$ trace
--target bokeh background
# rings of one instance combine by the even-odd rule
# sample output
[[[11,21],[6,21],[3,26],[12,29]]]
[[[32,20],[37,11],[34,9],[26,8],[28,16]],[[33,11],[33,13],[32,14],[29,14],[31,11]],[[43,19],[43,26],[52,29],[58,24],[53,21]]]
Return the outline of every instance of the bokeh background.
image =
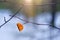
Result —
[[[6,18],[6,21],[10,19],[12,17],[8,15],[14,15],[22,6],[22,9],[18,12],[16,16],[22,19],[24,20],[22,20],[21,20],[15,17],[13,17],[10,21],[0,28],[0,40],[60,40],[60,28],[59,30],[60,26],[60,0],[0,0],[0,24],[1,26],[4,22],[5,24],[4,17]],[[23,24],[24,28],[23,31],[19,31],[16,25],[19,21],[22,25]],[[48,25],[38,25],[30,23],[28,23],[24,24],[25,22],[26,21],[22,21],[25,20],[30,22],[34,22],[40,24],[52,24],[52,26]]]

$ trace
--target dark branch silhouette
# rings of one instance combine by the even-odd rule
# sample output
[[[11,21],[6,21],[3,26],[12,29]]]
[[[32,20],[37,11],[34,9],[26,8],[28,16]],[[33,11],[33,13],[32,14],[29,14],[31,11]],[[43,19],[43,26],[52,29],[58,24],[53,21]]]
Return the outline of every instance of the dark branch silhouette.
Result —
[[[1,25],[0,24],[0,28],[12,19],[22,8],[22,6],[11,18]]]
[[[30,22],[21,18],[17,17],[19,16],[14,16],[14,17],[19,19],[20,20],[24,21],[25,23],[23,24],[30,23],[37,25],[48,25],[52,27],[53,26],[52,24],[41,24],[33,22]],[[60,30],[60,28],[59,28],[55,26],[55,27],[52,28],[54,28]],[[8,15],[11,16],[13,15]]]
[[[23,19],[16,16],[13,17],[20,19],[18,20],[21,20],[25,22],[24,24],[29,23],[31,23],[37,25],[51,25],[49,24],[41,24],[33,22],[29,22],[29,21]],[[11,16],[13,15],[8,15]]]
[[[4,21],[6,22],[6,17],[4,17]]]

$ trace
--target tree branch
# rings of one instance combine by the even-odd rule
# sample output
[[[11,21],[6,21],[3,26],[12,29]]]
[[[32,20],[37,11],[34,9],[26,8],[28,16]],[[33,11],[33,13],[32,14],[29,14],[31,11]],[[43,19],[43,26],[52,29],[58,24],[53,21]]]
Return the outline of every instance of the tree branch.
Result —
[[[11,18],[1,25],[0,24],[0,28],[11,20],[22,8],[22,6]]]
[[[49,24],[41,24],[33,22],[29,22],[29,21],[23,19],[16,16],[13,17],[20,19],[18,20],[21,20],[25,22],[24,24],[29,23],[35,24],[38,25],[51,25]],[[13,15],[8,15],[11,16]]]
[[[24,24],[29,23],[31,23],[37,25],[45,25],[54,26],[51,24],[41,24],[33,22],[29,22],[29,21],[23,19],[16,16],[13,17],[20,19],[18,20],[21,20],[25,22]],[[59,28],[55,26],[56,27],[52,27],[59,30],[60,30],[60,28]],[[11,16],[13,15],[8,15]]]
[[[4,21],[6,22],[6,17],[4,17]]]

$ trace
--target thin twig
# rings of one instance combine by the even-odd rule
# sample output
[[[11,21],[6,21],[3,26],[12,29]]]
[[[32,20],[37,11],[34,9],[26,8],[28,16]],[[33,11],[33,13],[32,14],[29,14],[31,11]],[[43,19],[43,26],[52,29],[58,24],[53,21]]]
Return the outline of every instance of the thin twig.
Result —
[[[23,19],[16,16],[13,17],[20,19],[18,20],[21,20],[25,22],[25,23],[23,24],[30,23],[38,25],[50,25],[48,24],[41,24],[33,22],[29,22],[29,21]],[[8,15],[11,16],[13,15]]]
[[[25,20],[23,20],[23,19],[16,16],[13,17],[20,19],[18,20],[21,20],[25,22],[24,24],[29,23],[29,21]],[[8,15],[11,16],[13,15]]]
[[[31,23],[37,25],[47,25],[52,26],[52,24],[41,24],[33,22],[29,22],[29,21],[23,19],[16,16],[13,17],[20,19],[18,20],[21,20],[25,22],[24,24],[29,23]],[[60,28],[59,28],[55,26],[54,28],[60,30]],[[13,15],[8,15],[11,16]]]
[[[0,24],[0,28],[11,20],[22,8],[22,6],[11,18],[1,25]]]
[[[4,17],[4,21],[6,22],[6,17]]]

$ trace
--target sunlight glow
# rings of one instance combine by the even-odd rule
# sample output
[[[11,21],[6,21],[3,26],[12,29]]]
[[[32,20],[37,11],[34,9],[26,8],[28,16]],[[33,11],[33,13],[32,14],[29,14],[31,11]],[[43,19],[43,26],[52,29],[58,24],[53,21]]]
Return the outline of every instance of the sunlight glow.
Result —
[[[32,4],[32,0],[24,0],[24,4],[27,5],[31,5]]]
[[[23,0],[23,2],[24,8],[23,6],[23,11],[26,15],[28,17],[34,17],[35,15],[35,9],[36,9],[34,5],[39,5],[41,2],[41,0]]]
[[[34,1],[34,5],[38,5],[42,4],[42,1],[44,0],[34,0],[33,3]]]

